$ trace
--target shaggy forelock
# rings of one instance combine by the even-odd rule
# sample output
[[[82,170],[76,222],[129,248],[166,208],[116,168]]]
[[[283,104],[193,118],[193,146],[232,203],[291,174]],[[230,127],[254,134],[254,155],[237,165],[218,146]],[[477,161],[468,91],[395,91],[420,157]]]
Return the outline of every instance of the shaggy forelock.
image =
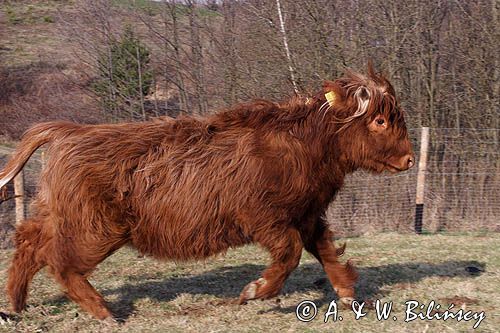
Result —
[[[351,98],[357,100],[357,108],[353,114],[355,117],[351,116],[346,119],[350,120],[361,116],[369,118],[374,118],[376,114],[382,114],[386,116],[393,125],[399,130],[405,130],[403,113],[399,106],[395,95],[395,91],[391,84],[383,75],[377,74],[372,71],[366,76],[349,70],[346,75],[335,82],[345,89],[347,98]],[[361,113],[359,101],[361,101],[360,94],[365,89],[368,101],[366,107]]]

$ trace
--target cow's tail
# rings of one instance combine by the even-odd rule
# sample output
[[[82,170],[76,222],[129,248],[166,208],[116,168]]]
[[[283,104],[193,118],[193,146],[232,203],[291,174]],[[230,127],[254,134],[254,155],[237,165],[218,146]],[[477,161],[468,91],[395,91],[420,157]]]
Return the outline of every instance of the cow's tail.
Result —
[[[3,187],[19,173],[22,169],[35,150],[44,144],[65,136],[82,126],[77,124],[65,122],[48,122],[36,125],[25,132],[21,141],[14,154],[4,168],[0,173],[0,189]]]

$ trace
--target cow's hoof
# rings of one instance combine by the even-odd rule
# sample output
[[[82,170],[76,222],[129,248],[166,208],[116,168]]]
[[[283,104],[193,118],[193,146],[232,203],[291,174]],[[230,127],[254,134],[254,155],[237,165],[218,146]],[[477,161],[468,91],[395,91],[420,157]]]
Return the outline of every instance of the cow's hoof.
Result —
[[[249,300],[255,299],[259,288],[265,285],[267,281],[263,278],[259,278],[258,280],[253,281],[245,286],[240,295],[239,302],[239,304],[244,304]]]
[[[102,323],[108,326],[116,326],[120,324],[118,320],[115,318],[111,316],[102,320]]]
[[[341,305],[345,307],[346,309],[350,309],[354,300],[354,298],[350,297],[341,297],[340,300]]]

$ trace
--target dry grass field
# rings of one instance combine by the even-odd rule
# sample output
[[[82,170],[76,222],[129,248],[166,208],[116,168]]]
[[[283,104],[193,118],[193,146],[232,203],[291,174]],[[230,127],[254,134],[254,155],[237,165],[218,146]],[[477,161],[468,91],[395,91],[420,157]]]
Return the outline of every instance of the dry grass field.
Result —
[[[500,308],[500,234],[412,235],[386,233],[377,235],[339,240],[348,242],[346,256],[354,260],[361,276],[358,286],[358,299],[366,301],[366,316],[356,321],[351,310],[338,308],[343,320],[323,322],[324,316],[331,301],[337,299],[319,264],[305,252],[300,265],[290,277],[278,298],[264,301],[253,301],[246,305],[236,305],[236,299],[244,285],[259,275],[269,259],[266,252],[252,245],[230,251],[224,256],[219,256],[200,263],[183,263],[161,262],[141,257],[133,250],[126,248],[119,251],[99,266],[90,280],[104,296],[118,319],[117,323],[105,323],[95,320],[68,301],[51,278],[44,272],[38,274],[33,283],[27,311],[19,315],[11,315],[5,293],[0,298],[0,332],[194,332],[412,332],[470,332],[476,320],[416,320],[405,322],[405,301],[412,300],[427,304],[434,299],[441,307],[436,313],[447,309],[450,303],[456,304],[452,311],[484,312],[485,317],[475,332],[498,332],[500,318],[497,314]],[[303,300],[312,300],[318,307],[317,317],[308,323],[301,322],[295,317],[296,306]],[[393,310],[388,320],[377,321],[372,303],[378,299],[384,302],[393,302]],[[5,286],[7,270],[13,251],[5,250],[0,253],[0,285]]]

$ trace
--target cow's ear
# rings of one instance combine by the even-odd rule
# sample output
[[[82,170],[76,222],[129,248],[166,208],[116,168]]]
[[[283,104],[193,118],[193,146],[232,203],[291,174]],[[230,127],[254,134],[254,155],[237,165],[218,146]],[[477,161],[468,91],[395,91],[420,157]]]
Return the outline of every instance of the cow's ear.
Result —
[[[325,97],[325,99],[330,103],[328,104],[333,105],[337,103],[342,103],[344,102],[346,97],[346,93],[345,88],[340,85],[339,83],[331,81],[324,81],[323,86],[323,93]]]

